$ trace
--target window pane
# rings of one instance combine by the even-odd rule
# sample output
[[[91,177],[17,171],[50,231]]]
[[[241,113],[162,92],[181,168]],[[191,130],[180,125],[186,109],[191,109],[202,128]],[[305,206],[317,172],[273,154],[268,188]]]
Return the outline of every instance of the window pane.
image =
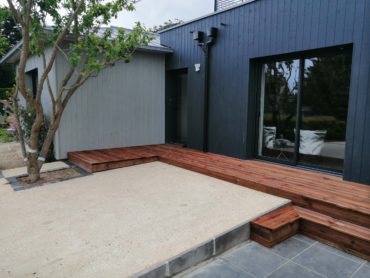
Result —
[[[308,59],[305,59],[304,77],[302,93],[302,106],[301,110],[302,120],[301,122],[299,156],[300,162],[322,167],[338,170],[342,170],[345,150],[345,140],[349,90],[351,65],[351,54],[342,52],[344,53],[325,56],[319,56]]]
[[[299,60],[288,60],[265,64],[264,63],[263,68],[261,90],[261,112],[260,125],[259,148],[259,155],[281,160],[293,162],[294,158],[295,134],[297,97],[298,93],[299,69]]]

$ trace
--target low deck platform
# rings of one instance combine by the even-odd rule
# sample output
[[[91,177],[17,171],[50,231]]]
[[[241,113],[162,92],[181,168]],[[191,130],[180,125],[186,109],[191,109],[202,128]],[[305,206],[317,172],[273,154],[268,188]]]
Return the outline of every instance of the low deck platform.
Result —
[[[370,243],[370,222],[370,186],[344,181],[341,177],[310,171],[254,160],[242,160],[215,154],[199,152],[195,150],[168,145],[153,145],[149,146],[80,152],[71,152],[68,159],[87,170],[93,172],[157,160],[214,177],[243,186],[284,198],[290,199],[296,206],[305,208],[313,212],[322,214],[328,218],[328,226],[332,225],[331,221],[341,221],[340,225],[348,223],[348,232],[357,233],[357,225],[365,230],[365,235],[369,235],[368,243]],[[343,249],[349,250],[358,243],[349,241],[343,246],[339,246]],[[327,237],[324,241],[331,241]],[[318,235],[315,239],[320,239]]]

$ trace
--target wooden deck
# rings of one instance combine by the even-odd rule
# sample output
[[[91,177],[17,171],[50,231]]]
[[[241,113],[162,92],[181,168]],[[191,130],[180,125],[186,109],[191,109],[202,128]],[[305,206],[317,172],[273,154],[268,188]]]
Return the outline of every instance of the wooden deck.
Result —
[[[292,204],[308,210],[300,213],[310,219],[301,223],[313,223],[311,219],[316,219],[321,225],[323,221],[329,226],[348,225],[348,229],[353,232],[355,237],[360,232],[362,240],[370,242],[370,216],[370,187],[365,185],[343,181],[340,177],[254,160],[242,160],[169,145],[153,145],[149,146],[78,152],[69,153],[69,160],[89,171],[94,172],[154,161],[158,160],[167,163],[228,181],[236,184],[292,200]],[[309,229],[313,225],[303,226],[312,237],[313,232]],[[348,240],[342,248],[351,251]],[[319,213],[311,218],[307,217],[307,212]],[[327,242],[331,238],[322,240]],[[315,237],[320,240],[320,235]],[[361,228],[359,232],[357,227]]]

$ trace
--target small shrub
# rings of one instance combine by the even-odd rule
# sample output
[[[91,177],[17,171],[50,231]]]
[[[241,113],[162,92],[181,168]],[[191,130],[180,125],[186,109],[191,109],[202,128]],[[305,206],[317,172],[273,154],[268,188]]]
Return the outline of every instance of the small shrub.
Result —
[[[4,143],[13,142],[15,139],[15,137],[8,133],[8,131],[4,128],[0,128],[0,143]]]
[[[11,96],[12,88],[0,88],[0,114],[4,116],[6,115],[6,111],[4,109],[4,103],[3,105],[2,101],[8,101]]]

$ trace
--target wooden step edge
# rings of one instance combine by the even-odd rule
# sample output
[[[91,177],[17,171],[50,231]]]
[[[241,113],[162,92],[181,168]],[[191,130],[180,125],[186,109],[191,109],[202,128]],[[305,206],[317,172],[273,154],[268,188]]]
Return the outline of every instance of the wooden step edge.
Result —
[[[347,222],[334,219],[331,217],[312,211],[297,207],[297,210],[301,216],[300,223],[299,232],[307,236],[316,240],[364,259],[370,261],[370,229]]]
[[[343,221],[352,223],[359,226],[369,228],[370,230],[370,215],[368,211],[363,209],[359,207],[355,208],[351,208],[348,206],[344,206],[340,204],[333,204],[329,202],[325,201],[312,200],[308,200],[308,205],[302,204],[298,202],[293,202],[296,206],[305,208],[311,211],[315,211],[322,214],[330,216],[335,219],[339,219]]]
[[[293,223],[294,222],[300,218],[299,214],[298,214],[293,205],[287,205],[283,207],[282,207],[258,218],[253,221],[253,224],[256,225],[272,230],[277,229],[287,224]]]
[[[92,165],[84,161],[82,161],[79,159],[73,156],[68,155],[68,161],[69,161],[74,164],[81,168],[90,173],[93,173],[93,171],[91,166]]]
[[[316,223],[320,225],[326,226],[335,231],[342,233],[350,234],[360,239],[366,240],[370,242],[370,229],[345,221],[336,219],[330,216],[319,213],[318,212],[295,206],[294,208],[299,215],[301,219],[307,221]],[[370,217],[369,220],[370,222]]]
[[[335,219],[330,216],[326,215],[300,207],[289,205],[288,206],[278,209],[263,216],[251,222],[251,234],[250,238],[264,246],[270,248],[294,235],[299,232],[307,236],[331,246],[370,261],[370,229],[346,221]]]
[[[93,173],[98,172],[116,169],[122,168],[139,165],[153,162],[158,161],[158,157],[154,156],[152,157],[138,158],[123,160],[116,161],[105,163],[100,163],[92,164],[91,167]]]
[[[270,248],[294,235],[298,232],[299,228],[299,224],[300,218],[298,214],[292,205],[288,205],[279,209],[278,209],[258,218],[251,222],[251,233],[250,238],[255,241],[266,247]]]
[[[122,159],[118,159],[106,162],[95,162],[90,164],[93,166],[97,166],[105,164],[110,164],[126,162],[139,161],[144,160],[142,161],[148,160],[152,160],[156,161],[159,160],[158,156],[154,155],[152,156],[146,156],[131,158]]]

